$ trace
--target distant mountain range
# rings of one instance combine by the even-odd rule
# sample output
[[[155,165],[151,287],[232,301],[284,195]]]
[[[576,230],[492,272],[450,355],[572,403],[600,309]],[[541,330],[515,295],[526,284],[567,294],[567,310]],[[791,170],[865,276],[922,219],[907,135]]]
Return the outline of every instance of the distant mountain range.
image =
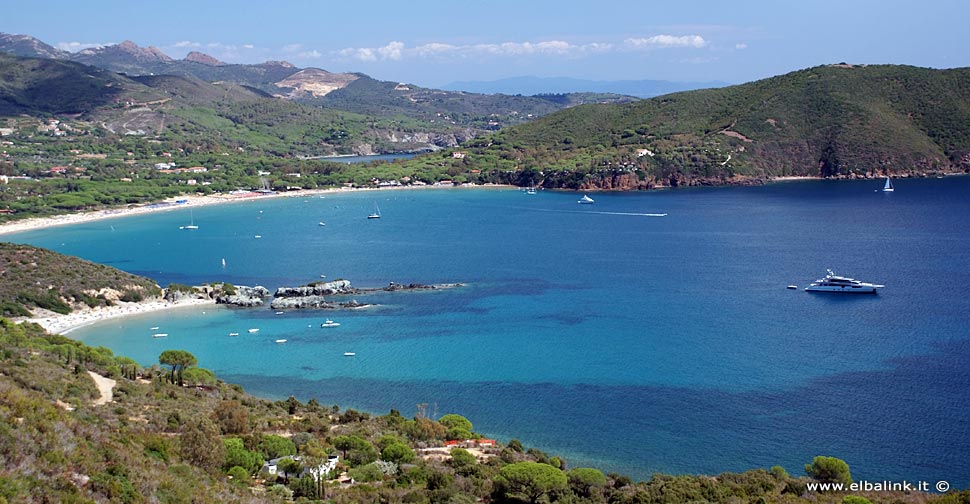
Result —
[[[547,77],[521,76],[489,81],[456,81],[441,87],[446,90],[462,91],[474,93],[520,95],[528,96],[544,94],[563,94],[588,92],[616,94],[647,98],[670,93],[698,89],[723,87],[730,84],[720,81],[698,82],[678,82],[659,80],[630,80],[608,81],[589,80],[564,77]]]
[[[334,73],[315,68],[302,69],[284,61],[269,61],[259,64],[228,64],[200,52],[189,53],[184,59],[173,59],[156,47],[141,47],[129,40],[119,44],[87,49],[74,53],[63,51],[27,35],[0,34],[0,51],[23,57],[75,62],[133,77],[166,75],[179,76],[216,84],[231,83],[281,99],[386,120],[396,117],[400,125],[397,133],[387,132],[388,140],[404,137],[429,139],[423,148],[430,149],[452,146],[454,142],[514,124],[523,123],[567,107],[588,103],[612,103],[634,101],[634,97],[603,93],[575,93],[562,96],[537,97],[492,95],[430,89],[397,82],[379,81],[359,73]],[[356,153],[368,153],[374,149],[374,139],[349,139]],[[408,149],[419,148],[419,142],[408,142]],[[386,147],[393,147],[393,142],[379,142]]]

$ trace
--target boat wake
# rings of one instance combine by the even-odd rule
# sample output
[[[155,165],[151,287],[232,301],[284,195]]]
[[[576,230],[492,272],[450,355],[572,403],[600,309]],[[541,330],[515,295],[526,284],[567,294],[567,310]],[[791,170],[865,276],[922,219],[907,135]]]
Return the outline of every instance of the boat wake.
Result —
[[[666,217],[668,213],[651,213],[629,212],[590,211],[580,210],[549,209],[530,208],[528,209],[531,210],[545,212],[570,213],[584,214],[603,215],[631,216],[646,217]]]
[[[615,212],[593,211],[574,211],[573,213],[593,214],[608,215],[636,216],[649,217],[665,217],[669,214],[665,213],[646,213],[624,212]]]

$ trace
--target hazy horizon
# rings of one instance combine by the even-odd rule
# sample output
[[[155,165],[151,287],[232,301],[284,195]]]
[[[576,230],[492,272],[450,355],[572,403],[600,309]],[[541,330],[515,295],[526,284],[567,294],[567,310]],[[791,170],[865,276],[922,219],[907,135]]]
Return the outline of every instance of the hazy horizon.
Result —
[[[546,0],[530,2],[448,3],[420,1],[403,6],[386,2],[371,3],[364,12],[357,4],[303,1],[279,3],[269,10],[264,4],[225,1],[191,2],[176,0],[159,5],[110,1],[90,5],[61,1],[7,5],[0,32],[30,35],[61,49],[74,51],[131,40],[141,46],[155,46],[175,59],[195,50],[229,63],[258,63],[268,60],[285,60],[301,67],[316,67],[335,72],[362,72],[378,79],[402,81],[435,88],[454,81],[488,81],[520,76],[557,77],[610,81],[623,80],[712,81],[742,83],[822,64],[844,62],[863,64],[905,64],[936,68],[970,66],[961,34],[970,6],[955,0],[933,0],[918,5],[900,1],[817,2],[779,5],[763,0],[740,3],[706,1],[644,4],[627,0],[605,3],[563,4]]]

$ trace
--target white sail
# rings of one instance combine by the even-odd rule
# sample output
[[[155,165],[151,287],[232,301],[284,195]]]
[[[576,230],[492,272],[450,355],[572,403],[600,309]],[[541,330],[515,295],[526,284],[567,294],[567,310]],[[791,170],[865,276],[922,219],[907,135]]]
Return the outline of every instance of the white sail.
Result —
[[[894,190],[892,183],[891,178],[887,176],[883,190],[885,192],[893,192]]]

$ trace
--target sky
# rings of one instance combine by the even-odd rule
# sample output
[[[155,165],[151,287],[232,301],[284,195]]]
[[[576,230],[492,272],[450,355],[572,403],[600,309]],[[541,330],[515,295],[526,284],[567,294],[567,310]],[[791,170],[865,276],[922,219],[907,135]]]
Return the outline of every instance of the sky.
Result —
[[[718,81],[743,83],[825,63],[904,64],[936,68],[970,67],[970,43],[965,35],[970,13],[970,2],[959,0],[800,0],[550,1],[546,0],[270,1],[177,0],[155,1],[0,0],[0,32],[30,35],[58,48],[73,51],[130,40],[141,46],[155,46],[176,59],[198,50],[228,63],[258,63],[268,60],[284,60],[301,67],[314,67],[336,72],[362,72],[376,78],[437,88],[453,81],[490,80],[519,76],[564,77],[598,80]]]

